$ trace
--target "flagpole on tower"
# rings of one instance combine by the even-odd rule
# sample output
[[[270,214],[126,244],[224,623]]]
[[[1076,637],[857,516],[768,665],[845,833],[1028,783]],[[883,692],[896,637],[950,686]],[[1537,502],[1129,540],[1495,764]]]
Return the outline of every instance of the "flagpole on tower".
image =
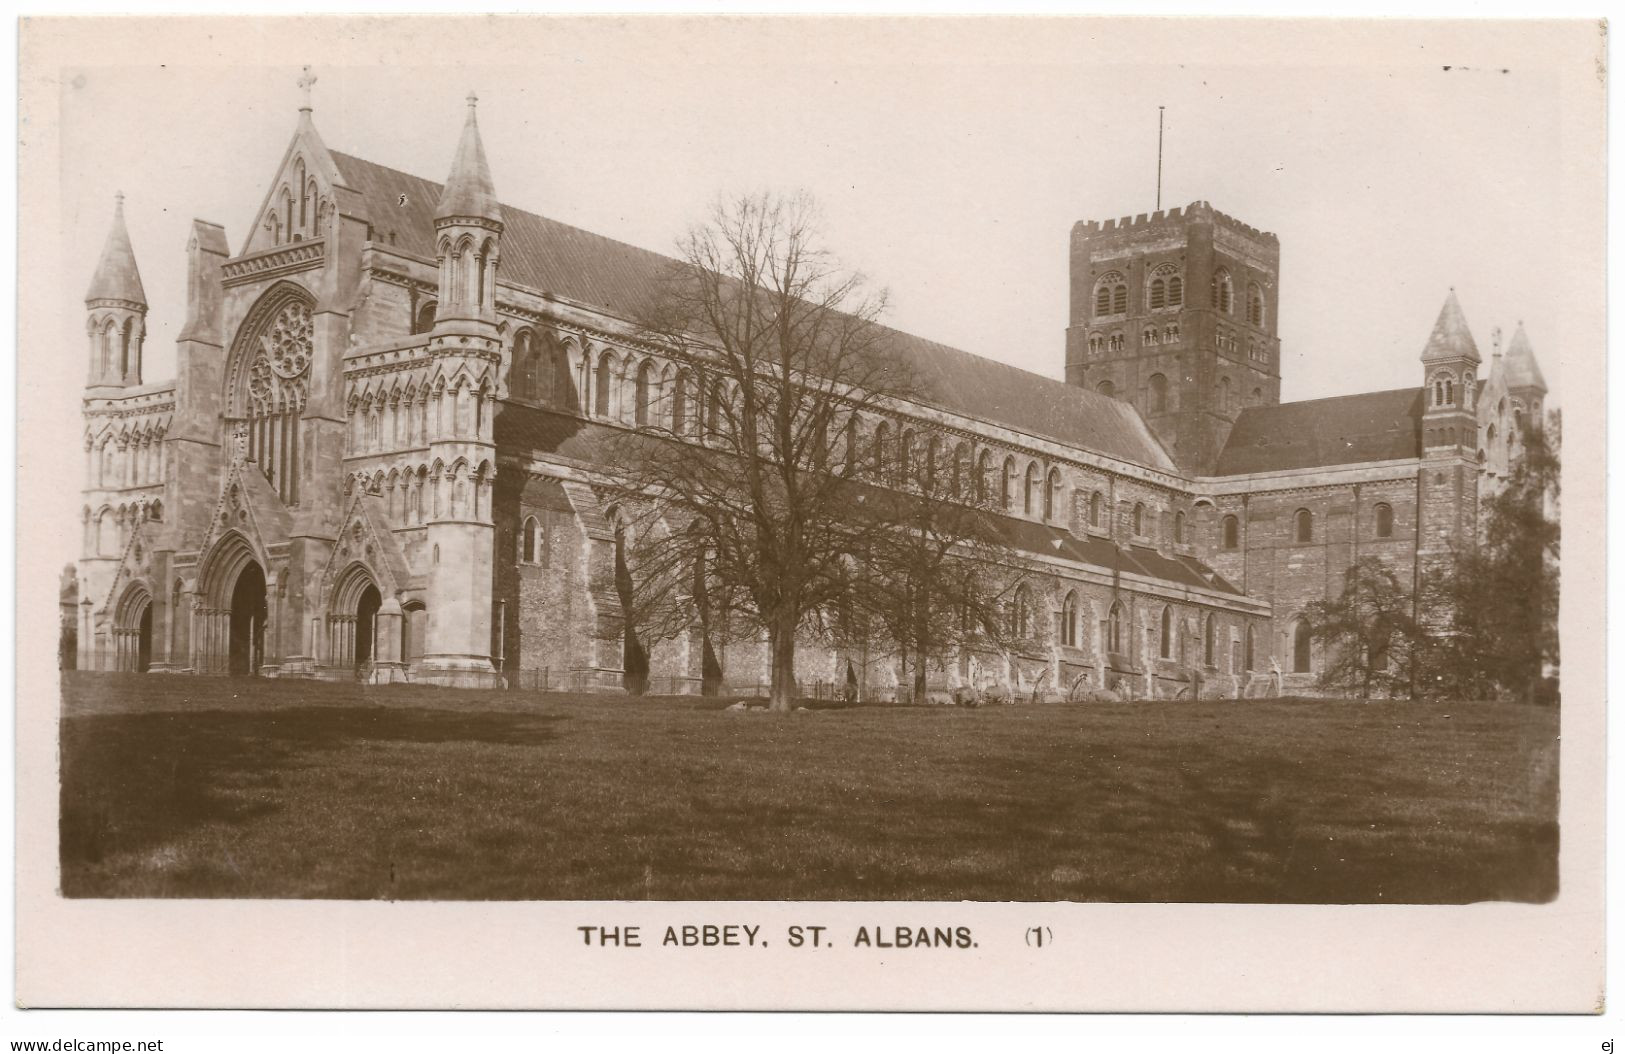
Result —
[[[1165,106],[1159,106],[1159,127],[1157,173],[1156,207],[1160,212],[1161,206],[1161,190],[1163,159],[1163,127]]]

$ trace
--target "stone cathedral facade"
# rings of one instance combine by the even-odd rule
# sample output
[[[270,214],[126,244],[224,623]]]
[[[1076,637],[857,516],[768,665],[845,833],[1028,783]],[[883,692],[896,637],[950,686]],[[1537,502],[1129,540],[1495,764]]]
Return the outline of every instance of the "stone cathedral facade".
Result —
[[[87,294],[82,555],[62,604],[80,668],[622,691],[628,677],[622,584],[626,538],[607,440],[618,430],[663,422],[684,435],[702,400],[703,364],[665,359],[630,325],[669,260],[498,202],[471,100],[444,185],[327,148],[306,105],[254,223],[234,252],[222,226],[196,219],[186,249],[189,276],[174,379],[148,382],[141,366],[148,307],[120,201]],[[1000,501],[1012,581],[1009,645],[944,663],[939,684],[992,683],[1054,699],[1094,685],[1144,698],[1191,693],[1240,696],[1309,688],[1320,658],[1301,618],[1305,604],[1334,590],[1350,561],[1374,553],[1410,574],[1474,535],[1479,498],[1516,464],[1521,421],[1540,421],[1546,389],[1521,325],[1503,354],[1497,330],[1488,369],[1452,292],[1421,347],[1416,387],[1281,404],[1278,240],[1198,201],[1185,208],[1074,227],[1064,383],[900,333],[896,344],[930,380],[931,398],[868,431],[948,444]],[[727,689],[748,690],[766,680],[765,645],[741,639],[707,660],[694,633],[644,643],[650,691],[698,692],[711,663]],[[873,692],[896,684],[895,660],[880,641],[854,648],[809,641],[798,657],[805,682],[839,682],[851,663]]]

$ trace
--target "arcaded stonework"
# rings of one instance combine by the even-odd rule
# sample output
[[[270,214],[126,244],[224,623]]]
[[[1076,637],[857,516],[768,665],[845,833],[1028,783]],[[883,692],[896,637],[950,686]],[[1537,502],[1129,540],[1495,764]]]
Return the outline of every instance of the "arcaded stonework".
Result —
[[[257,221],[234,255],[220,226],[195,220],[175,381],[144,385],[140,360],[148,308],[120,205],[88,293],[83,540],[74,617],[80,668],[344,678],[622,693],[625,681],[626,516],[607,442],[620,429],[697,417],[696,363],[671,360],[642,344],[629,321],[652,294],[666,259],[498,202],[471,101],[445,186],[327,149],[306,107]],[[1413,574],[1475,532],[1477,500],[1516,464],[1518,422],[1541,417],[1545,386],[1521,327],[1502,361],[1497,334],[1488,380],[1453,293],[1423,347],[1417,388],[1281,405],[1278,240],[1198,202],[1166,212],[1074,228],[1065,384],[900,333],[897,346],[931,380],[927,398],[885,424],[937,439],[1004,501],[1015,642],[1006,650],[962,654],[932,673],[932,690],[995,685],[1020,698],[1076,698],[1090,687],[1138,697],[1243,696],[1311,688],[1318,657],[1300,641],[1304,606],[1336,589],[1349,562],[1372,553]],[[839,649],[809,640],[798,658],[804,691],[834,690],[853,669],[870,695],[886,696],[898,682],[896,659],[881,640]],[[699,692],[708,666],[698,630],[647,641],[649,691]],[[724,690],[750,691],[767,681],[766,645],[748,634],[714,656]]]

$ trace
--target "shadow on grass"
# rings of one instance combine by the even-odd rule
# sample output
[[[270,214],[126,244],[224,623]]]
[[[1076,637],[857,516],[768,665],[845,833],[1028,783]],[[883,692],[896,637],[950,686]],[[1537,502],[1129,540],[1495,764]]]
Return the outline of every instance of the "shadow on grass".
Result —
[[[499,712],[465,712],[416,708],[310,708],[269,711],[123,714],[66,719],[61,722],[61,853],[65,894],[73,896],[70,877],[74,864],[96,863],[115,853],[139,852],[208,823],[242,824],[277,810],[283,774],[320,764],[322,754],[360,743],[542,745],[554,739],[565,716]]]

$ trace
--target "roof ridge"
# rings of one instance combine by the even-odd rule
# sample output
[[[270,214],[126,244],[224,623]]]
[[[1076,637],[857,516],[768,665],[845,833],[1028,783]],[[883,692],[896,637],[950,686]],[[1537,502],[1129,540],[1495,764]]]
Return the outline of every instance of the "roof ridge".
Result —
[[[664,261],[672,261],[676,258],[656,250],[619,239],[503,201],[499,197],[498,203],[501,208],[525,216],[561,226],[592,238],[656,257]],[[334,157],[366,165],[428,184],[438,192],[443,193],[444,183],[392,166],[369,160],[358,155],[340,151],[331,151]]]
[[[1245,407],[1243,411],[1262,410],[1303,406],[1340,400],[1369,398],[1404,393],[1413,395],[1422,391],[1424,386],[1406,386],[1397,388],[1350,393],[1277,403],[1272,406],[1255,406]]]
[[[899,353],[919,373],[927,394],[920,400],[923,405],[1159,472],[1177,473],[1177,464],[1133,405],[1025,368],[877,322],[877,327],[897,339]],[[665,253],[619,240],[518,207],[504,204],[504,270],[509,280],[630,318],[629,309],[649,294],[656,269],[679,261]],[[432,212],[441,187],[434,180],[341,151],[330,151],[341,177],[370,203],[373,222],[387,230],[390,218],[398,215],[409,240],[432,234]],[[394,204],[407,210],[397,215]]]

